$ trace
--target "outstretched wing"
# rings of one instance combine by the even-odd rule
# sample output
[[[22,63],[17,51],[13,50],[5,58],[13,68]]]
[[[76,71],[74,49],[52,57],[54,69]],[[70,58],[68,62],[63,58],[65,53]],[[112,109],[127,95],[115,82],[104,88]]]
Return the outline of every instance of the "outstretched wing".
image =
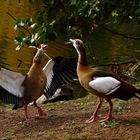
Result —
[[[0,100],[6,103],[15,104],[21,104],[19,103],[23,102],[23,93],[24,87],[23,89],[22,84],[25,78],[25,76],[20,73],[15,72],[2,68],[0,68]]]
[[[49,97],[53,95],[56,91],[57,89],[61,88],[61,86],[69,83],[76,79],[78,79],[76,70],[77,66],[78,57],[63,57],[57,56],[59,57],[56,57],[48,61],[48,62],[44,68],[45,69],[43,69],[47,77],[47,82],[45,90],[46,95]]]

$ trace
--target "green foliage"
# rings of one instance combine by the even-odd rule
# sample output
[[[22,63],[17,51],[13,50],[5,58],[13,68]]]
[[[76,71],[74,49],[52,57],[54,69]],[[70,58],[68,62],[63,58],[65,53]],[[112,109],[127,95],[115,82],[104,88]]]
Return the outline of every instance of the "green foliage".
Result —
[[[127,121],[127,125],[132,125],[137,124],[138,121],[135,119],[130,119]]]
[[[87,104],[83,103],[80,104],[80,109],[86,109],[87,108]]]
[[[113,109],[114,112],[121,112],[124,106],[125,105],[121,104],[123,103],[117,100],[114,104]]]
[[[50,25],[48,25],[44,22],[42,22],[42,24],[39,22],[35,22],[35,24],[32,20],[32,18],[28,19],[17,19],[15,22],[15,24],[14,29],[16,30],[20,29],[20,31],[18,35],[18,36],[15,37],[15,42],[17,45],[16,51],[17,50],[19,50],[21,46],[22,47],[23,47],[27,45],[29,46],[30,45],[37,46],[39,44],[43,43],[47,43],[49,39],[50,41],[51,39],[51,41],[56,39],[57,34]]]
[[[17,19],[15,23],[15,29],[18,28],[26,29],[30,30],[30,28],[32,28],[32,32],[26,32],[26,34],[24,34],[22,29],[22,34],[21,34],[15,39],[17,44],[21,46],[28,45],[36,45],[39,43],[45,43],[48,41],[52,41],[56,39],[59,35],[64,36],[65,40],[70,37],[75,37],[87,39],[85,37],[91,33],[94,29],[101,25],[106,25],[106,23],[110,24],[115,23],[113,24],[129,23],[133,21],[140,23],[140,1],[136,0],[120,0],[122,1],[114,0],[60,0],[42,0],[42,2],[43,8],[42,8],[35,12],[35,23],[33,23],[32,18],[24,20],[22,19]],[[32,3],[36,2],[36,0],[27,0]],[[20,2],[20,0],[17,1]]]
[[[137,82],[133,85],[137,88],[140,88],[140,82]]]
[[[119,123],[119,122],[114,120],[110,120],[110,121],[100,123],[100,127],[107,128],[111,128],[116,127]]]

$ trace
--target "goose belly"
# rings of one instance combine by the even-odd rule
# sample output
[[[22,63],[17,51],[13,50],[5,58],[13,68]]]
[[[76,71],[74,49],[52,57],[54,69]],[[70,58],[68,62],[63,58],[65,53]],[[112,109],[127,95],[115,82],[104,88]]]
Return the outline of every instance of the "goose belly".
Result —
[[[44,93],[44,89],[46,84],[46,77],[43,71],[42,70],[39,70],[35,71],[30,73],[30,71],[27,76],[25,81],[24,82],[23,87],[24,85],[24,97],[26,102],[28,103],[36,100]]]

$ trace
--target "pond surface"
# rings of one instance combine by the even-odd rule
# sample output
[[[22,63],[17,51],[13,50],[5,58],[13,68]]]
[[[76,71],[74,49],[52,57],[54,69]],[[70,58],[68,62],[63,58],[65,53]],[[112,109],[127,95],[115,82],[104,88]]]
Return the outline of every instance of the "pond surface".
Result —
[[[28,2],[24,1],[23,1],[19,3],[16,1],[6,0],[1,0],[0,3],[0,14],[1,18],[0,27],[0,65],[1,67],[5,67],[12,70],[21,72],[26,73],[28,70],[32,62],[32,59],[36,51],[35,49],[23,48],[19,51],[15,51],[16,45],[14,42],[14,39],[17,33],[18,32],[14,30],[14,24],[13,26],[14,20],[10,17],[8,13],[9,13],[15,18],[19,18],[24,17],[22,18],[33,17],[33,16],[34,11],[38,8],[39,2],[38,0],[35,4],[29,4]],[[98,28],[88,37],[86,41],[84,40],[85,44],[91,63],[95,64],[96,65],[102,65],[118,63],[125,63],[131,61],[136,61],[140,60],[140,40],[133,40],[125,38],[122,37],[111,33],[101,28]],[[63,41],[57,41],[53,42],[49,42],[49,47],[46,53],[52,58],[59,55],[64,56],[68,56],[76,54],[74,49],[71,49],[71,47],[64,45]],[[113,29],[126,34],[130,36],[140,36],[140,27],[139,25],[129,24],[130,25],[126,25],[115,27],[110,27],[113,28]],[[48,60],[49,59],[45,56],[44,55],[42,65],[44,65]]]
[[[18,34],[18,31],[15,31],[14,28],[14,20],[10,15],[17,19],[20,18],[34,17],[33,16],[34,11],[38,8],[39,2],[37,0],[35,4],[31,4],[27,1],[22,1],[19,3],[16,1],[6,0],[1,0],[0,3],[0,14],[1,18],[0,27],[0,65],[1,67],[5,67],[11,70],[12,70],[25,73],[27,72],[32,62],[32,59],[36,51],[36,49],[23,48],[19,51],[16,51],[16,45],[14,41],[15,36]],[[73,50],[69,47],[64,45],[65,44],[61,41],[56,41],[54,42],[49,42],[48,47],[49,45],[49,47],[46,53],[52,58],[59,55],[63,56],[67,56],[71,54],[72,54]],[[44,65],[48,60],[48,58],[44,56],[43,59],[42,65]]]

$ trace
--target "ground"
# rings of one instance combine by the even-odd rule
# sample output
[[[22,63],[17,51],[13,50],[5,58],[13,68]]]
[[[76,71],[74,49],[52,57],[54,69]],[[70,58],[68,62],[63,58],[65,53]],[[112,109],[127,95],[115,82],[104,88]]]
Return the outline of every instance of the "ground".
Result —
[[[1,140],[140,140],[140,101],[134,98],[128,101],[113,100],[114,106],[113,113],[114,119],[105,123],[99,123],[97,119],[97,121],[89,124],[85,124],[84,121],[89,118],[95,108],[95,104],[97,103],[97,98],[91,95],[87,96],[79,99],[66,101],[61,101],[54,103],[42,104],[41,107],[47,112],[47,116],[43,118],[38,118],[36,110],[33,106],[29,106],[28,111],[32,119],[27,121],[24,118],[24,114],[23,109],[11,110],[12,107],[8,105],[0,105],[0,136]],[[107,110],[108,104],[105,102],[99,114],[100,119],[107,114]]]

